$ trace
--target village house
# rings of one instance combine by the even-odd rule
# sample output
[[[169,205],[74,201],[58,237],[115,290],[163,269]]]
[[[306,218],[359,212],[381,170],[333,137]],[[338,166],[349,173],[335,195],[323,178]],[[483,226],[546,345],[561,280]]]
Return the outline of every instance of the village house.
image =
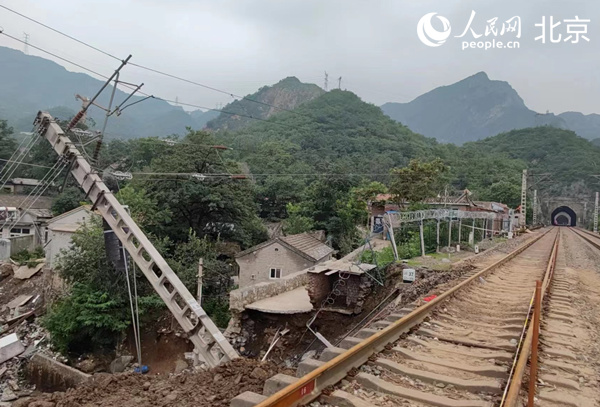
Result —
[[[55,266],[57,256],[62,249],[68,249],[71,245],[73,234],[85,223],[89,223],[95,215],[91,209],[91,205],[84,205],[64,213],[48,221],[47,230],[47,240],[45,248],[46,262],[47,266],[51,268]]]
[[[279,236],[241,252],[236,255],[236,261],[239,266],[239,287],[241,288],[260,283],[278,279],[331,259],[334,250],[317,238],[308,233],[286,236]]]
[[[0,194],[0,222],[2,222],[2,228],[0,231],[0,238],[9,239],[7,238],[26,236],[32,235],[36,246],[44,243],[45,230],[47,221],[52,218],[51,206],[52,202],[52,198],[48,197],[40,197],[33,202],[28,202],[27,195]]]

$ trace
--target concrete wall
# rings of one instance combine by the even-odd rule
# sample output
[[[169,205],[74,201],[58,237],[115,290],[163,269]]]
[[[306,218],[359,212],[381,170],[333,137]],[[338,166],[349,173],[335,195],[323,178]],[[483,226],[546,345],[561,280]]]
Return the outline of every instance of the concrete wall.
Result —
[[[306,269],[298,272],[289,274],[280,279],[274,280],[269,280],[269,282],[265,282],[234,290],[230,292],[230,309],[235,312],[243,312],[246,305],[262,299],[269,298],[305,285],[309,282]]]
[[[36,389],[49,392],[58,391],[65,391],[70,388],[74,387],[90,379],[91,376],[73,368],[56,361],[51,358],[40,353],[36,353],[31,359],[27,367],[27,374],[30,382],[36,385]]]
[[[13,255],[23,250],[27,250],[30,251],[35,249],[35,235],[28,235],[26,236],[22,236],[9,238],[11,244],[11,248],[10,252],[12,256]]]
[[[56,225],[75,224],[82,224],[85,222],[89,222],[94,215],[91,211],[81,207],[78,211],[74,211],[68,215],[58,219],[54,219],[50,224],[54,226]]]
[[[282,271],[282,278],[289,275],[314,265],[314,263],[300,256],[287,248],[278,242],[273,243],[241,257],[237,258],[236,261],[240,267],[239,278],[239,287],[242,288],[261,283],[273,281],[270,277],[270,268],[280,268]]]
[[[35,235],[26,235],[28,236],[12,237],[13,238],[0,239],[0,260],[8,260],[12,256],[17,253],[23,250],[31,250],[35,249]]]
[[[71,247],[71,241],[73,233],[60,231],[48,230],[48,239],[50,242],[46,247],[46,263],[48,267],[52,268],[56,265],[57,257],[62,249],[67,250]]]

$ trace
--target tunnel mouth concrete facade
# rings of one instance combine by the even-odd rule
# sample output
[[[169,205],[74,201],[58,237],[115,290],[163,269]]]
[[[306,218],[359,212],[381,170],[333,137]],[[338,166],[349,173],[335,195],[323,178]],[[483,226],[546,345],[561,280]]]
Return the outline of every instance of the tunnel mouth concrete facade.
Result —
[[[560,206],[553,211],[551,216],[552,224],[555,226],[576,226],[577,222],[577,217],[575,213],[572,209],[567,206]]]

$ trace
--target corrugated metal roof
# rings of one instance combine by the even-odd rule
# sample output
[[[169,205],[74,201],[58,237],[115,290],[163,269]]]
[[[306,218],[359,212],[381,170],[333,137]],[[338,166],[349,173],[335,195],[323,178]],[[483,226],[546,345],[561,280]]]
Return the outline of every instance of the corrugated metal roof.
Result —
[[[303,234],[292,235],[278,238],[283,242],[295,249],[310,257],[316,261],[320,260],[332,253],[333,249],[307,233],[301,233]]]

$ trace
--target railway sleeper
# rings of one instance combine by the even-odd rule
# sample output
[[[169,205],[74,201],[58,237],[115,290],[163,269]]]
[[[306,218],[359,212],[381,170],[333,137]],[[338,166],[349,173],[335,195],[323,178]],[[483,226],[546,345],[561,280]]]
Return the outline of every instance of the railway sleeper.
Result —
[[[493,365],[491,364],[487,366],[471,366],[464,364],[458,364],[454,361],[445,360],[445,359],[437,357],[433,357],[409,350],[404,348],[395,347],[391,350],[398,355],[408,360],[413,360],[422,363],[459,370],[481,376],[500,379],[505,379],[508,377],[508,373],[504,367]]]

